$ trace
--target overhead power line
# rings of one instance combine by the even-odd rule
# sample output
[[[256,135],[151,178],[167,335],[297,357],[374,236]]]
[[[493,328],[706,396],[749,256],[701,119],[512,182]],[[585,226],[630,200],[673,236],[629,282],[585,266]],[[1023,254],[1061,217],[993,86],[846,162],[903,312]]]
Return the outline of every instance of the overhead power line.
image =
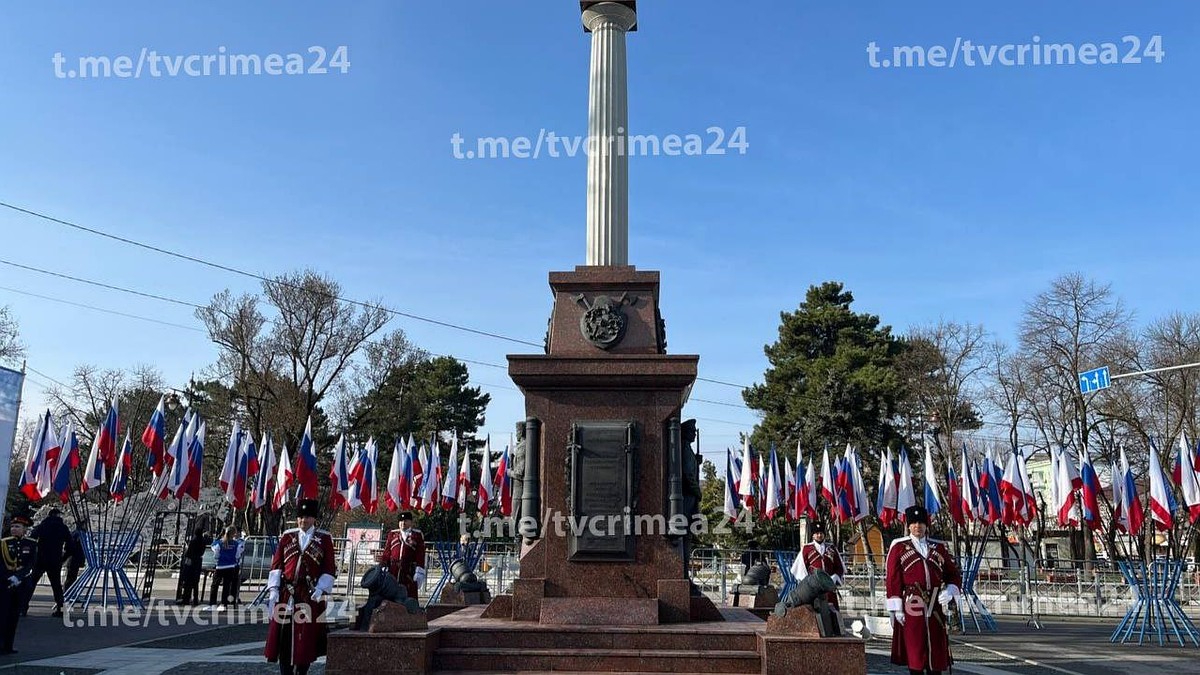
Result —
[[[20,213],[75,229],[84,232],[197,264],[264,282],[280,285],[312,293],[312,290],[282,280],[270,278],[264,275],[244,270],[117,235],[0,201],[0,206]],[[390,314],[484,336],[530,346],[541,347],[541,343],[524,340],[410,313],[377,304],[331,294],[327,294],[330,298],[368,309],[385,311]]]
[[[211,268],[264,282],[274,283],[294,288],[301,288],[293,284],[270,278],[264,275],[158,246],[115,234],[12,204],[1,200],[0,207],[6,208],[12,211],[121,243]],[[542,343],[516,338],[484,330],[477,329],[376,304],[339,296],[329,295],[334,299],[370,309],[379,309],[394,315],[483,336],[529,346],[542,347]],[[738,384],[699,376],[696,380],[741,389],[748,389],[746,385]],[[309,289],[301,289],[311,293]]]
[[[204,330],[193,326],[188,326],[143,316],[75,302],[61,298],[39,294],[12,288],[0,286],[0,290],[3,290],[44,300],[55,302],[93,311],[145,321],[196,332],[204,333]]]
[[[697,380],[725,386],[732,387],[740,389],[749,389],[750,387],[743,385],[722,381],[708,378],[698,377],[697,376]]]
[[[21,269],[50,276],[61,278],[85,284],[171,303],[199,309],[201,305],[164,296],[135,290],[92,280],[84,279],[61,273],[0,259],[0,263]]]

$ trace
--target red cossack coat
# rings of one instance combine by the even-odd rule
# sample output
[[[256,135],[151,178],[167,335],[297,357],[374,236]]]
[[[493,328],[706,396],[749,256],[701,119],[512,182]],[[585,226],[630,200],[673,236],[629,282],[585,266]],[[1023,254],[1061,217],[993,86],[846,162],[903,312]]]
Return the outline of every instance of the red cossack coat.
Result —
[[[960,569],[945,542],[927,538],[927,556],[923,556],[910,536],[894,540],[888,552],[886,567],[886,586],[888,611],[904,611],[905,622],[902,626],[893,616],[892,663],[916,670],[945,671],[953,661],[949,649],[946,615],[938,600],[938,595],[952,585],[957,589],[962,584]]]
[[[840,578],[845,575],[845,568],[843,562],[834,545],[826,542],[824,546],[824,553],[820,552],[815,542],[810,542],[801,548],[799,555],[803,562],[804,577],[817,570],[821,570],[832,576],[836,575]],[[827,594],[827,601],[835,608],[839,607],[838,602],[838,595],[836,591],[832,591]],[[804,578],[797,574],[797,580]]]
[[[337,569],[332,536],[324,530],[315,530],[305,548],[301,548],[299,529],[291,529],[282,534],[272,562],[270,585],[278,583],[280,601],[273,607],[264,654],[268,661],[275,662],[284,654],[290,653],[290,662],[294,665],[308,665],[325,654],[327,625],[323,622],[326,605],[324,596],[319,600],[312,600],[313,591],[319,586],[327,594],[332,588]],[[290,601],[294,604],[291,610],[286,609]],[[290,639],[289,645],[284,644],[285,637]]]
[[[426,548],[422,533],[415,528],[411,528],[406,535],[401,529],[389,531],[379,560],[406,590],[410,598],[417,598],[417,584],[413,578],[417,567],[426,568]]]

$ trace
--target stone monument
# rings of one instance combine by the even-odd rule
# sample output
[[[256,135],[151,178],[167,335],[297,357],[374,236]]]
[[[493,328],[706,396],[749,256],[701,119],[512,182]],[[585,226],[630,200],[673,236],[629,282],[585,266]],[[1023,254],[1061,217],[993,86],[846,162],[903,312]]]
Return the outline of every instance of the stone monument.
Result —
[[[685,461],[679,414],[696,376],[698,355],[666,355],[665,327],[659,308],[659,273],[639,270],[628,264],[628,156],[623,150],[628,129],[625,36],[637,26],[636,1],[581,2],[583,27],[592,36],[589,83],[586,265],[548,275],[553,301],[545,354],[508,356],[509,373],[526,398],[524,462],[518,528],[523,540],[520,578],[512,585],[511,619],[544,623],[651,624],[692,620],[695,611],[712,619],[721,616],[704,597],[691,595],[680,539],[689,524],[683,497]]]
[[[865,659],[862,641],[802,634],[795,621],[780,623],[771,635],[763,621],[745,609],[719,609],[690,582],[685,559],[689,517],[698,510],[699,484],[694,425],[679,416],[696,378],[699,356],[666,354],[665,323],[659,308],[659,272],[638,270],[628,262],[628,158],[623,149],[628,128],[625,37],[637,28],[636,0],[581,0],[583,29],[592,36],[589,83],[586,265],[548,274],[553,303],[543,354],[509,355],[509,374],[525,396],[525,419],[518,423],[519,444],[514,457],[516,523],[521,543],[519,576],[508,593],[496,595],[486,607],[470,605],[429,622],[428,629],[381,634],[345,631],[330,635],[327,675],[348,675],[362,671],[400,675],[438,671],[519,672],[523,671],[791,673],[803,666],[829,673],[864,673]]]

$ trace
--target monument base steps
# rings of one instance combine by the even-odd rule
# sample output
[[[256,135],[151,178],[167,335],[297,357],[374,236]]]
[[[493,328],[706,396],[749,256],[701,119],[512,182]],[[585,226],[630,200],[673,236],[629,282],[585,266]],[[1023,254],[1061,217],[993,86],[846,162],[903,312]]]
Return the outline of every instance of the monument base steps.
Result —
[[[476,604],[430,622],[428,630],[389,634],[373,634],[341,631],[330,634],[326,675],[356,675],[365,671],[385,675],[473,673],[541,673],[735,673],[765,675],[792,675],[820,663],[819,672],[837,675],[856,675],[866,673],[864,646],[857,638],[819,638],[766,634],[767,624],[745,609],[717,607],[724,621],[683,624],[635,625],[555,625],[501,618],[483,618],[484,606]]]

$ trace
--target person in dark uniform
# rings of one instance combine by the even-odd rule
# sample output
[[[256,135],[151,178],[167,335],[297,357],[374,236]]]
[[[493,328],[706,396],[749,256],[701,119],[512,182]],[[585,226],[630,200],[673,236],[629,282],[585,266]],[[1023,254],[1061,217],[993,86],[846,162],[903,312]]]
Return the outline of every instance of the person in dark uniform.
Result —
[[[34,529],[30,536],[38,542],[38,559],[33,575],[30,591],[22,609],[22,615],[27,614],[29,600],[44,574],[48,576],[55,601],[55,607],[52,616],[60,618],[63,614],[63,588],[61,576],[65,548],[71,537],[71,532],[62,519],[60,509],[54,508]]]
[[[29,517],[17,515],[12,518],[10,529],[11,536],[0,539],[0,561],[4,566],[3,575],[0,579],[0,655],[15,654],[13,647],[17,627],[26,598],[26,594],[32,592],[32,579],[33,571],[37,563],[38,549],[36,540],[25,536],[27,528],[33,524]]]

